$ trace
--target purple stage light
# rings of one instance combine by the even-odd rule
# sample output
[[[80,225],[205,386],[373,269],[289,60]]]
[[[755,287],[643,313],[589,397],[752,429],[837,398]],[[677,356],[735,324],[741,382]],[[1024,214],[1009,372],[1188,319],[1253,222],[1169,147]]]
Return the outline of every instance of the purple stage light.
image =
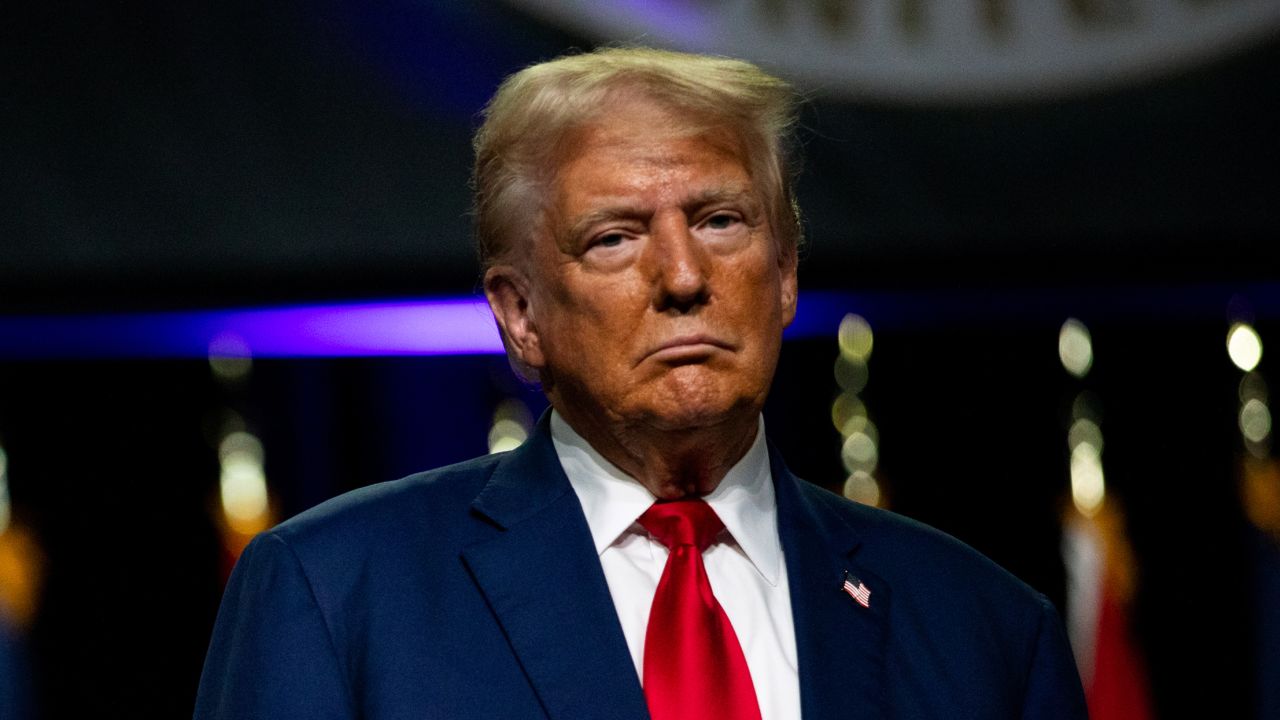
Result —
[[[252,355],[261,357],[314,356],[419,355],[491,354],[504,352],[491,312],[486,303],[478,299],[449,299],[429,301],[312,306],[224,312],[216,316],[211,326],[218,328],[210,340],[234,338],[244,344]]]
[[[0,359],[87,358],[202,358],[210,355],[266,357],[311,357],[503,354],[503,348],[492,314],[483,298],[463,297],[228,310],[115,314],[0,317]],[[1280,317],[1280,284],[1256,284],[1247,286],[1197,285],[1161,288],[1135,287],[1001,291],[981,290],[869,292],[811,291],[800,294],[796,317],[783,339],[832,338],[846,312],[862,313],[876,328],[920,328],[955,327],[974,322],[1051,323],[1054,328],[1068,315],[1146,322],[1173,313],[1185,318],[1217,318],[1234,298],[1249,297],[1251,312],[1259,317]]]
[[[0,317],[0,357],[25,358],[152,357],[205,357],[211,354],[262,357],[308,357],[499,354],[504,350],[491,313],[484,299],[460,298],[413,301],[314,305],[255,309],[62,316]]]
[[[502,354],[504,349],[491,312],[482,298],[445,298],[392,302],[370,302],[224,310],[114,314],[0,317],[0,358],[124,358],[137,357],[200,358],[210,356],[309,357],[473,355]],[[847,295],[818,293],[803,298],[798,318],[785,336],[790,339],[831,333],[850,304]]]

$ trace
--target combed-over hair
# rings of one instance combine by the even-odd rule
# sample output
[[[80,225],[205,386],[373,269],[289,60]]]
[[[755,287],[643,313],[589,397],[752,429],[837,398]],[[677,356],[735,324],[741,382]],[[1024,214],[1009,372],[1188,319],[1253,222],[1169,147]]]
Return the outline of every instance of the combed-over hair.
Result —
[[[762,193],[772,233],[779,246],[781,262],[793,257],[801,240],[801,227],[791,188],[792,131],[795,124],[797,96],[788,83],[767,74],[748,61],[629,46],[567,56],[525,68],[505,79],[483,112],[484,122],[474,137],[474,230],[482,271],[505,258],[510,251],[530,241],[541,220],[560,142],[573,130],[590,125],[621,92],[636,92],[674,111],[684,129],[692,133],[724,125],[735,132],[744,149],[749,172]]]

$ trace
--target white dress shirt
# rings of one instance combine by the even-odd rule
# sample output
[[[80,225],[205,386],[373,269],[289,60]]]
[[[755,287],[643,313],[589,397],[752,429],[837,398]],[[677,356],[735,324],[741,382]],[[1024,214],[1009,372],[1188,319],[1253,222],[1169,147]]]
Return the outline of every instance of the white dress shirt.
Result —
[[[776,501],[761,418],[753,445],[713,492],[703,498],[726,525],[715,542],[702,555],[713,591],[733,626],[752,677],[763,720],[794,720],[801,717],[795,639],[786,569],[777,528]],[[600,455],[554,411],[551,418],[552,438],[558,457],[582,505],[638,676],[643,679],[644,642],[651,605],[669,550],[639,525],[635,520],[656,501],[646,488]]]

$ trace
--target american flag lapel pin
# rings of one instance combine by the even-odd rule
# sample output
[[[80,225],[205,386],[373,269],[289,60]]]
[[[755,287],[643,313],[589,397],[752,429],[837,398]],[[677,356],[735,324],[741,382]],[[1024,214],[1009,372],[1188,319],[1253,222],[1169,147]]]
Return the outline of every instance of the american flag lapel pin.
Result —
[[[869,608],[871,592],[869,588],[858,578],[847,571],[845,571],[842,587],[843,591],[865,608]]]

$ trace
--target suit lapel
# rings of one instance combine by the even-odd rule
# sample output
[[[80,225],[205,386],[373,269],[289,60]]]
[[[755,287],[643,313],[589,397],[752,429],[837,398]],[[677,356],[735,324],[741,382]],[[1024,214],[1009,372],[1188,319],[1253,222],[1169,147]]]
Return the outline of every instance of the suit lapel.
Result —
[[[790,474],[774,448],[770,448],[777,497],[779,532],[786,560],[797,646],[802,713],[805,720],[834,720],[838,718],[881,718],[887,716],[884,650],[887,638],[890,589],[879,577],[852,562],[859,541],[853,528],[815,492],[801,488],[802,481]],[[864,607],[841,589],[846,572],[850,572],[870,589],[869,607]]]
[[[529,440],[500,463],[485,488],[472,505],[475,511],[498,527],[495,536],[465,548],[463,558],[501,625],[547,715],[554,720],[645,720],[648,716],[642,691],[580,504],[560,465],[551,442],[547,415]]]

